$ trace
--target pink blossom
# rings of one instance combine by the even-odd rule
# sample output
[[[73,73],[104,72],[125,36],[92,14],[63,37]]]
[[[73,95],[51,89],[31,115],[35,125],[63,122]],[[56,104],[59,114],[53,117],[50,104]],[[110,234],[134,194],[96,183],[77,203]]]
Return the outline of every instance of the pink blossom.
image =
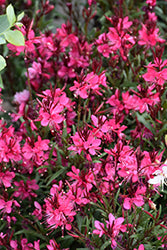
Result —
[[[71,136],[73,140],[74,146],[73,145],[68,148],[68,150],[72,150],[79,154],[81,154],[81,152],[85,152],[87,154],[88,160],[91,160],[91,157],[90,159],[89,154],[94,155],[96,154],[96,150],[98,150],[102,148],[98,146],[101,144],[101,140],[96,138],[93,134],[89,133],[88,138],[86,134],[86,132],[84,135],[84,131],[82,132],[76,132],[74,136]]]
[[[153,7],[156,5],[156,0],[146,0],[146,3]]]
[[[100,238],[103,234],[106,234],[105,228],[104,224],[96,220],[95,219],[95,223],[94,224],[96,229],[92,231],[94,232],[92,233],[99,235]]]
[[[2,183],[5,187],[6,188],[11,187],[11,183],[13,178],[15,177],[15,173],[13,172],[8,171],[4,172],[0,172],[0,185]]]
[[[58,71],[58,76],[62,78],[67,78],[65,77],[69,78],[67,77],[71,78],[74,78],[76,75],[74,68],[70,67],[67,67],[63,65]]]
[[[125,232],[126,230],[126,225],[122,225],[123,221],[124,223],[124,218],[122,217],[120,217],[116,219],[115,218],[112,214],[111,212],[109,215],[109,221],[106,221],[106,229],[104,225],[104,224],[96,220],[95,223],[95,225],[96,229],[94,230],[93,231],[94,234],[98,234],[100,238],[103,234],[104,234],[111,238],[111,247],[114,248],[117,246],[116,239],[117,235],[121,232]]]
[[[33,249],[36,250],[40,250],[40,245],[39,244],[40,240],[36,241],[35,240],[33,245],[33,243],[28,243],[28,240],[26,238],[22,238],[24,239],[21,239],[21,245],[22,249],[29,250]]]
[[[60,130],[60,125],[65,119],[65,118],[64,114],[66,109],[71,112],[73,111],[72,107],[74,104],[74,102],[73,102],[67,97],[65,92],[63,92],[63,88],[61,91],[58,87],[58,89],[52,90],[52,91],[48,89],[44,91],[42,95],[38,95],[43,98],[42,101],[42,102],[38,100],[39,103],[41,107],[39,111],[39,116],[37,119],[37,121],[41,121],[41,125],[44,126],[45,126],[49,125],[51,129],[55,129]]]
[[[74,215],[76,215],[76,213],[74,210],[74,203],[72,199],[66,194],[61,192],[59,194],[58,188],[55,186],[53,186],[52,189],[51,197],[45,199],[46,213],[47,220],[46,218],[46,220],[49,226],[49,227],[57,229],[55,228],[59,227],[57,226],[64,227],[68,230],[72,229],[71,228],[71,223],[74,219]]]
[[[0,0],[0,5],[1,5],[5,4],[6,0]]]
[[[85,140],[83,147],[84,145],[84,149],[88,150],[91,155],[95,155],[96,154],[96,150],[100,150],[102,148],[98,146],[101,144],[101,140],[100,139],[96,139],[95,137],[90,135],[87,140],[86,142]]]
[[[31,142],[30,138],[27,138],[27,139],[22,149],[23,155],[26,160],[28,160],[32,159],[37,165],[41,165],[48,157],[46,153],[44,152],[47,151],[49,149],[48,142],[49,144],[49,140],[45,139],[43,141],[39,135],[37,141],[33,143],[33,141]]]
[[[19,103],[17,104],[26,103],[29,99],[29,95],[30,97],[29,91],[25,89],[26,90],[24,90],[21,92],[16,92],[16,94],[14,96],[14,102]]]
[[[62,40],[60,44],[62,47],[66,47],[70,45],[75,44],[78,42],[78,37],[73,34],[68,34],[70,35],[66,35],[63,40]]]
[[[17,250],[18,248],[17,240],[11,240],[10,243],[10,245],[13,250]]]
[[[159,29],[154,27],[155,26],[152,22],[152,25],[148,25],[148,28],[147,26],[143,24],[141,30],[139,30],[139,39],[138,44],[140,45],[155,46],[157,42],[162,43],[166,42],[165,41],[165,40],[159,37],[158,32],[159,34]]]
[[[113,113],[117,112],[119,113],[123,113],[120,111],[124,110],[124,107],[123,103],[119,100],[120,91],[117,89],[116,88],[115,94],[110,97],[107,101],[106,103],[109,103],[113,108],[112,107]]]
[[[50,250],[61,250],[59,243],[58,245],[57,242],[55,240],[51,239],[49,242],[49,245],[47,245],[47,249]],[[62,250],[69,250],[69,248],[64,248],[66,249],[62,248],[64,249]]]
[[[123,207],[126,209],[128,209],[128,210],[135,205],[138,207],[140,207],[144,205],[144,200],[142,195],[140,194],[145,194],[146,190],[146,187],[138,187],[136,193],[135,191],[134,197],[131,198],[127,197],[124,199]]]
[[[0,211],[1,209],[3,213],[11,213],[12,207],[12,202],[13,204],[12,200],[5,202],[5,200],[1,199],[0,200]]]
[[[91,5],[96,3],[96,1],[94,0],[88,0],[88,3],[90,7]]]
[[[101,33],[99,37],[96,41],[97,46],[98,44],[97,48],[100,54],[101,52],[104,57],[109,58],[111,52],[111,48],[110,47],[108,38],[106,34],[104,33],[102,33],[102,35]]]
[[[71,136],[72,139],[74,144],[76,145],[74,147],[73,145],[68,148],[68,150],[72,150],[77,152],[78,154],[82,154],[81,153],[84,149],[84,143],[82,139],[79,135],[77,131],[74,136]]]
[[[60,246],[56,243],[56,241],[51,239],[49,242],[49,245],[47,245],[47,249],[50,250],[60,250]]]
[[[17,161],[21,160],[21,153],[20,142],[22,138],[17,136],[16,134],[14,137],[14,129],[11,125],[8,129],[6,128],[3,129],[0,134],[0,161],[9,162],[11,159],[12,163],[13,161]]]
[[[33,198],[31,197],[37,197],[36,193],[34,193],[34,190],[38,190],[39,188],[40,187],[36,184],[36,180],[34,178],[33,180],[27,179],[26,183],[25,184],[23,180],[22,180],[18,182],[16,180],[14,183],[16,190],[13,195],[15,196],[13,197],[18,197],[23,200],[27,198],[30,200]]]
[[[147,67],[146,65],[147,69],[147,71],[144,75],[143,73],[143,79],[144,77],[145,81],[147,81],[151,83],[152,83],[156,82],[158,85],[163,86],[164,83],[167,79],[167,68],[165,68],[163,67],[167,65],[167,61],[166,59],[163,63],[161,59],[159,63],[159,61],[155,59],[154,64],[150,63],[149,63]]]
[[[144,245],[142,244],[141,243],[138,249],[139,250],[144,250]],[[135,247],[133,250],[137,250]]]
[[[81,187],[83,189],[83,193],[86,195],[92,188],[93,186],[92,184],[96,185],[96,182],[95,182],[93,173],[90,170],[87,174],[82,171],[80,172],[81,171],[74,166],[72,166],[72,172],[69,172],[66,174],[72,178],[70,179],[75,181],[73,182],[72,186]]]
[[[72,68],[80,67],[85,68],[89,66],[89,56],[91,52],[92,46],[92,45],[87,43],[87,41],[83,41],[79,42],[78,40],[78,43],[72,45],[72,47],[69,53],[69,58],[68,67],[74,67]]]
[[[33,212],[32,215],[36,216],[37,219],[40,220],[42,219],[42,208],[40,204],[36,201],[35,200],[34,205],[36,208]]]
[[[101,92],[102,90],[100,86],[100,85],[104,85],[102,86],[107,87],[106,80],[105,72],[104,71],[99,75],[94,74],[94,72],[89,73],[86,77],[84,77],[81,83],[74,81],[74,86],[70,87],[71,92],[72,91],[75,91],[75,94],[73,95],[79,96],[84,99],[88,98],[88,97],[91,91],[93,94],[100,95],[101,97],[102,93]]]
[[[3,242],[5,242],[6,241],[5,236],[6,238],[7,234],[4,234],[2,231],[0,234],[0,246],[3,246]]]
[[[132,24],[132,22],[130,21],[128,21],[128,17],[123,18],[125,19],[119,18],[117,25],[115,26],[117,27],[109,27],[109,31],[106,35],[106,33],[101,34],[97,40],[96,41],[96,42],[98,46],[98,51],[104,55],[102,56],[109,57],[109,54],[114,52],[115,53],[119,49],[122,59],[126,61],[127,57],[127,52],[135,43],[135,41],[133,37],[129,34],[127,32],[130,28]],[[105,17],[110,21],[113,25],[113,22],[111,18]]]
[[[20,207],[19,203],[15,200],[13,200],[5,201],[4,199],[0,199],[0,208],[1,212],[10,214],[12,210],[12,207],[13,203],[16,207]]]

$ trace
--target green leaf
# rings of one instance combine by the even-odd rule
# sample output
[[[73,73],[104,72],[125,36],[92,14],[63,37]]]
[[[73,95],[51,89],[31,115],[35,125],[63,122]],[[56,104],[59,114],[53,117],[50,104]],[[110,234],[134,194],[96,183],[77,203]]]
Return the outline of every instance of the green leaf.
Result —
[[[15,235],[19,235],[22,234],[20,235],[28,234],[36,236],[39,238],[44,239],[42,240],[46,240],[46,237],[41,234],[34,231],[35,230],[27,229],[29,230],[24,229],[22,230],[21,230],[15,233]]]
[[[23,35],[20,31],[16,30],[12,31],[14,30],[11,30],[4,32],[4,35],[7,41],[12,44],[18,46],[24,46],[25,44],[24,36]]]
[[[6,41],[4,36],[2,34],[0,37],[0,45],[5,44],[6,44]]]
[[[13,26],[16,20],[16,18],[13,6],[12,5],[11,3],[7,8],[6,11],[8,20],[10,24],[10,26]]]
[[[142,115],[138,115],[140,114],[136,113],[138,121],[141,123],[154,134],[155,134],[154,128],[153,128],[149,122],[145,119],[145,115],[144,114]]]
[[[89,250],[89,248],[78,248],[75,250]]]
[[[111,240],[108,241],[107,241],[101,246],[100,250],[103,250],[110,245],[111,245]]]
[[[6,30],[10,28],[10,24],[8,20],[7,15],[0,15],[0,34],[5,32]]]
[[[6,61],[3,56],[0,55],[0,71],[4,69],[6,66]]]
[[[47,181],[47,186],[55,179],[61,175],[64,171],[64,168],[61,169],[52,175],[48,182]]]
[[[17,17],[17,22],[21,21],[21,20],[24,16],[24,12],[21,12]]]
[[[3,81],[1,75],[0,76],[0,88],[3,89],[4,89]]]
[[[63,137],[66,138],[67,136],[67,125],[65,119],[63,122]]]

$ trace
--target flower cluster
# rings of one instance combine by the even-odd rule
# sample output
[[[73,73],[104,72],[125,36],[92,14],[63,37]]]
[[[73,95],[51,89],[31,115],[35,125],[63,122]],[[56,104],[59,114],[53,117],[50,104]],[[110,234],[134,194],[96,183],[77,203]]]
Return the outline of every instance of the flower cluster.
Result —
[[[167,147],[166,125],[167,109],[166,92],[167,74],[166,43],[165,10],[163,4],[152,0],[140,2],[122,0],[112,1],[89,0],[81,6],[65,1],[25,1],[16,0],[15,9],[26,10],[17,18],[21,25],[16,21],[16,29],[22,32],[25,39],[25,46],[7,44],[8,50],[1,51],[6,55],[7,66],[2,75],[5,88],[0,90],[0,215],[0,245],[3,250],[25,250],[114,249],[144,250],[167,248],[167,218],[166,195],[167,173]],[[0,19],[8,24],[13,21],[10,4],[7,11],[11,16],[11,20],[6,19],[4,14],[7,1],[0,1]],[[56,8],[62,6],[67,20],[56,28],[58,15]],[[5,101],[11,99],[11,110],[5,110]],[[1,45],[4,37],[0,37]]]

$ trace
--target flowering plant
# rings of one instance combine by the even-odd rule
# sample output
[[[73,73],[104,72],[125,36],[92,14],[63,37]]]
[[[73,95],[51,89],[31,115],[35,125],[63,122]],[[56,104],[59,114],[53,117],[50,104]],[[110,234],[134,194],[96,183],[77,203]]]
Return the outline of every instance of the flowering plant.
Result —
[[[6,1],[0,1],[0,17],[7,14],[9,19],[18,12],[20,25],[13,21],[11,28],[19,32],[25,42],[20,44],[12,43],[9,38],[6,46],[0,48],[8,66],[1,71],[4,84],[0,98],[1,112],[0,129],[0,246],[2,250],[35,250],[99,249],[138,250],[167,249],[167,196],[166,183],[167,174],[166,127],[167,108],[166,95],[167,69],[166,46],[166,10],[162,2],[150,1],[107,0],[85,1],[81,7],[78,2],[54,1],[17,0],[11,13]],[[61,17],[57,8],[63,12]]]

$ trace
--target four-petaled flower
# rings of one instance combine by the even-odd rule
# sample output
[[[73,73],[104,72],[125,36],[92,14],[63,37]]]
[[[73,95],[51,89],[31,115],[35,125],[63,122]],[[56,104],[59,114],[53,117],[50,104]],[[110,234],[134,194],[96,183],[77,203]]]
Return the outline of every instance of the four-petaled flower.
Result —
[[[156,175],[148,181],[149,184],[158,185],[156,186],[161,186],[163,192],[164,188],[164,184],[167,185],[167,166],[163,166],[161,170],[160,169],[155,171],[153,174],[154,175]]]

